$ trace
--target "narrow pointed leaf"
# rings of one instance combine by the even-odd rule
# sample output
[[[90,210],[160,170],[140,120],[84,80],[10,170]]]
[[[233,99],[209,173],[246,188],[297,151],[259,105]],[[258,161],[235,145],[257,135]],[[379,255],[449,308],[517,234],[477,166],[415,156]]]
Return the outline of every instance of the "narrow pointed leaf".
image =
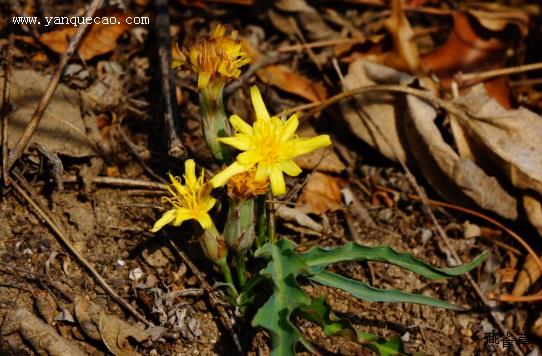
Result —
[[[306,252],[298,255],[310,267],[311,273],[316,274],[327,266],[338,263],[350,261],[369,261],[389,263],[411,271],[430,279],[434,279],[445,278],[460,275],[471,270],[479,265],[489,256],[487,251],[478,256],[469,262],[460,266],[445,268],[437,268],[415,258],[411,255],[407,253],[400,253],[387,246],[370,247],[361,245],[354,243],[349,243],[341,246],[325,249],[318,247],[313,248]]]
[[[312,281],[331,287],[341,289],[349,293],[358,298],[373,302],[400,302],[420,304],[449,309],[458,310],[463,309],[450,303],[422,295],[414,294],[393,290],[383,290],[372,287],[361,281],[350,279],[324,270],[319,273],[309,277]]]

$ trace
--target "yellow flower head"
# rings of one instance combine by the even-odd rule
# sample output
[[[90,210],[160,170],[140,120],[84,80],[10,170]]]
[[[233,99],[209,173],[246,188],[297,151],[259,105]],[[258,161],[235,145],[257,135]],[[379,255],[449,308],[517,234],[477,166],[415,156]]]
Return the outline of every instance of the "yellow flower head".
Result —
[[[181,182],[181,178],[169,174],[172,184],[168,189],[171,197],[163,197],[162,200],[171,204],[172,208],[163,214],[161,218],[153,225],[152,232],[156,232],[166,225],[170,223],[175,226],[179,226],[186,220],[194,219],[198,221],[202,228],[206,229],[212,227],[213,223],[208,213],[216,203],[216,199],[210,195],[211,188],[204,182],[204,173],[203,168],[200,176],[196,177],[194,160],[190,159],[185,161],[184,186]]]
[[[219,25],[214,28],[209,36],[195,44],[188,50],[184,48],[181,52],[182,59],[173,63],[174,68],[187,65],[189,69],[198,75],[198,89],[204,89],[211,83],[218,81],[223,85],[229,78],[238,78],[240,74],[240,67],[246,64],[250,61],[239,40],[237,32],[233,31],[230,35],[226,35],[226,26]]]
[[[294,134],[299,124],[296,113],[284,121],[275,116],[270,117],[257,86],[252,86],[251,91],[251,98],[257,118],[252,127],[236,115],[232,115],[229,120],[237,133],[232,137],[219,138],[219,141],[244,151],[238,155],[235,162],[214,177],[210,182],[215,187],[222,186],[233,176],[256,167],[254,181],[261,181],[269,177],[273,195],[278,196],[285,194],[286,190],[283,172],[291,176],[296,176],[301,173],[301,169],[292,159],[296,157],[330,145],[331,141],[329,135],[321,135],[311,138],[299,138]]]

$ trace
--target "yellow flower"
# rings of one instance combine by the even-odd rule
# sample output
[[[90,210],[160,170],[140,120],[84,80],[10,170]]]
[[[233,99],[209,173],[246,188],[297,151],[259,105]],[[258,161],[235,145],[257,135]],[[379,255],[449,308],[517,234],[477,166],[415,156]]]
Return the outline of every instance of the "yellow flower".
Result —
[[[294,134],[299,124],[297,114],[292,115],[288,120],[284,121],[275,116],[270,117],[257,86],[252,86],[251,91],[251,98],[257,118],[252,127],[236,115],[232,115],[229,120],[237,133],[232,137],[219,138],[219,141],[244,151],[237,156],[236,161],[214,177],[210,182],[215,187],[222,186],[233,176],[256,167],[254,181],[261,181],[269,177],[272,193],[276,196],[285,194],[286,190],[283,172],[291,176],[296,176],[301,173],[301,169],[292,159],[296,157],[330,145],[331,141],[329,135],[322,135],[311,138],[299,138]]]
[[[208,213],[216,203],[216,199],[210,195],[211,188],[204,182],[204,173],[203,168],[200,176],[196,177],[194,160],[190,159],[185,161],[184,186],[181,182],[181,178],[169,174],[172,184],[168,189],[171,197],[163,197],[162,200],[170,203],[173,207],[163,214],[161,218],[153,225],[152,232],[156,232],[166,225],[170,223],[175,226],[179,226],[186,220],[194,219],[198,221],[202,228],[207,229],[214,225]]]
[[[238,78],[241,72],[239,68],[250,61],[239,40],[237,32],[233,31],[230,35],[226,35],[226,27],[222,25],[218,25],[212,31],[210,35],[194,45],[188,50],[183,48],[181,55],[182,59],[173,62],[173,68],[187,65],[189,69],[198,75],[198,89],[205,89],[210,83],[219,82],[223,85],[229,78]]]

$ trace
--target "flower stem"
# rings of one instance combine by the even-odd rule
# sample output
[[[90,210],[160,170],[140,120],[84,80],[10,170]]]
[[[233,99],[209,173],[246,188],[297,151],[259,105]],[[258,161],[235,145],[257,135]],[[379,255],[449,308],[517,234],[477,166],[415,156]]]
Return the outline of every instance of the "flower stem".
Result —
[[[215,262],[220,269],[222,274],[223,274],[225,282],[227,283],[228,291],[228,292],[232,298],[237,298],[238,294],[233,281],[231,270],[227,262],[227,261],[226,257]]]
[[[235,253],[236,263],[236,268],[238,281],[241,288],[246,284],[246,270],[245,259],[246,255],[245,251],[240,251],[242,252],[237,252]]]
[[[275,213],[274,204],[273,202],[269,202],[268,204],[267,202],[267,211],[268,235],[268,240],[273,244],[277,243],[276,242],[275,221]]]
[[[217,140],[219,137],[231,136],[231,128],[224,109],[223,98],[223,85],[216,86],[211,85],[202,90],[199,96],[200,108],[202,116],[202,122],[205,140],[214,158],[220,162],[227,163],[231,161],[232,155],[231,149]]]
[[[266,222],[265,199],[265,195],[259,195],[256,202],[257,204],[256,208],[257,212],[257,237],[256,242],[258,248],[264,245],[266,241],[266,228],[267,230]]]

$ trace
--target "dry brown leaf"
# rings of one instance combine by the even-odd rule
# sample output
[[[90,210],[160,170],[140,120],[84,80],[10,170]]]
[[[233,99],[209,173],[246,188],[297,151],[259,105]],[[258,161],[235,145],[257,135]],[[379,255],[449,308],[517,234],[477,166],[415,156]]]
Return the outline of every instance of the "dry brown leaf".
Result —
[[[26,341],[31,344],[34,349],[39,355],[60,356],[85,356],[86,353],[82,351],[73,343],[57,334],[54,328],[46,324],[29,311],[23,309],[20,309],[8,314],[3,324],[2,331],[3,335],[19,332]]]
[[[403,100],[397,100],[398,96],[391,93],[377,92],[375,93],[367,93],[355,96],[354,103],[343,101],[340,105],[343,117],[349,126],[353,134],[370,145],[386,157],[395,161],[399,160],[407,161],[407,152],[403,143],[406,139],[398,123],[397,113],[401,113],[405,110]],[[357,60],[350,64],[347,74],[344,79],[345,89],[350,89],[378,84],[410,84],[415,78],[405,73],[401,73],[385,66],[361,60]]]
[[[39,143],[51,152],[74,157],[85,157],[94,155],[94,151],[90,142],[88,141],[80,111],[80,101],[78,92],[60,84],[57,88],[36,130],[33,135],[29,145],[35,142]],[[10,114],[9,143],[10,149],[17,143],[37,106],[49,81],[47,77],[33,70],[13,70],[11,99],[16,109]]]
[[[379,63],[383,64],[396,69],[414,74],[422,74],[423,72],[421,65],[420,57],[414,35],[414,33],[406,17],[402,8],[401,0],[393,0],[391,14],[390,18],[386,21],[385,25],[393,40],[393,50],[385,54],[380,58]]]
[[[337,210],[342,207],[341,194],[341,190],[345,185],[346,183],[343,179],[318,172],[313,172],[309,178],[307,183],[304,188],[301,195],[298,200],[298,203],[305,205],[299,209],[307,213],[311,213],[320,215],[326,212],[332,212]]]
[[[114,316],[107,313],[98,305],[92,302],[88,296],[83,297],[77,297],[74,302],[75,314],[80,325],[86,335],[95,340],[102,340],[112,354],[116,356],[137,356],[140,354],[133,350],[129,343],[128,339],[131,338],[139,342],[149,339],[150,335],[147,331],[138,328]]]
[[[291,70],[287,67],[283,65],[271,65],[257,71],[257,74],[260,79],[265,82],[287,92],[294,94],[313,102],[318,102],[327,98],[327,93],[325,88],[322,83],[314,83],[308,78]]]
[[[343,172],[346,168],[346,167],[331,147],[327,147],[327,148],[316,150],[304,155],[296,157],[294,160],[302,169],[311,170],[322,171],[339,174]],[[316,137],[318,134],[312,126],[308,125],[304,125],[296,131],[300,137]]]
[[[113,17],[117,19],[117,24],[95,24],[91,25],[90,29],[80,45],[78,51],[84,60],[88,60],[96,56],[104,54],[109,52],[116,48],[118,38],[133,26],[126,23],[127,14],[119,12],[108,13],[106,17]],[[50,49],[59,54],[63,53],[67,46],[70,38],[76,33],[77,26],[66,26],[59,29],[45,33],[40,36],[40,41]]]
[[[458,73],[466,73],[501,68],[504,62],[506,50],[511,44],[501,39],[500,32],[495,32],[482,28],[475,17],[466,13],[456,12],[453,16],[454,26],[450,35],[444,44],[422,57],[422,67],[426,73],[434,73],[440,80],[441,86],[450,90],[452,81]],[[487,91],[505,107],[510,107],[509,90],[507,78],[503,76],[489,79],[484,81]],[[472,82],[459,83],[460,89],[465,88],[473,84]]]
[[[472,89],[468,95],[459,98],[454,102],[464,108],[470,119],[459,121],[472,141],[476,144],[477,149],[472,151],[480,162],[491,160],[514,187],[525,190],[533,190],[542,196],[542,117],[524,107],[516,110],[506,110],[487,94],[482,86],[478,85]]]
[[[498,32],[503,31],[509,26],[516,26],[522,37],[526,37],[528,35],[529,27],[529,13],[523,9],[513,8],[497,2],[488,2],[486,3],[478,3],[477,8],[467,10],[468,13],[475,17],[482,26],[489,30]]]
[[[316,232],[320,232],[323,230],[323,226],[315,221],[303,212],[296,208],[292,208],[285,205],[279,205],[277,208],[275,213],[277,218],[287,222],[295,222],[299,226],[312,230]]]
[[[329,26],[327,24],[320,13],[316,9],[312,7],[304,0],[280,0],[275,2],[274,6],[280,10],[287,12],[294,12],[298,14],[297,18],[300,23],[300,27],[307,33],[308,40],[315,41],[335,38],[339,37],[339,33],[334,30]]]
[[[470,159],[459,156],[445,141],[439,129],[435,123],[437,113],[433,106],[418,98],[411,96],[407,96],[409,119],[406,124],[405,129],[408,139],[408,144],[417,165],[423,172],[426,178],[437,192],[451,202],[463,205],[472,205],[472,202],[485,209],[495,212],[500,215],[512,219],[517,219],[517,202],[501,185],[495,177],[489,176],[475,163]]]

